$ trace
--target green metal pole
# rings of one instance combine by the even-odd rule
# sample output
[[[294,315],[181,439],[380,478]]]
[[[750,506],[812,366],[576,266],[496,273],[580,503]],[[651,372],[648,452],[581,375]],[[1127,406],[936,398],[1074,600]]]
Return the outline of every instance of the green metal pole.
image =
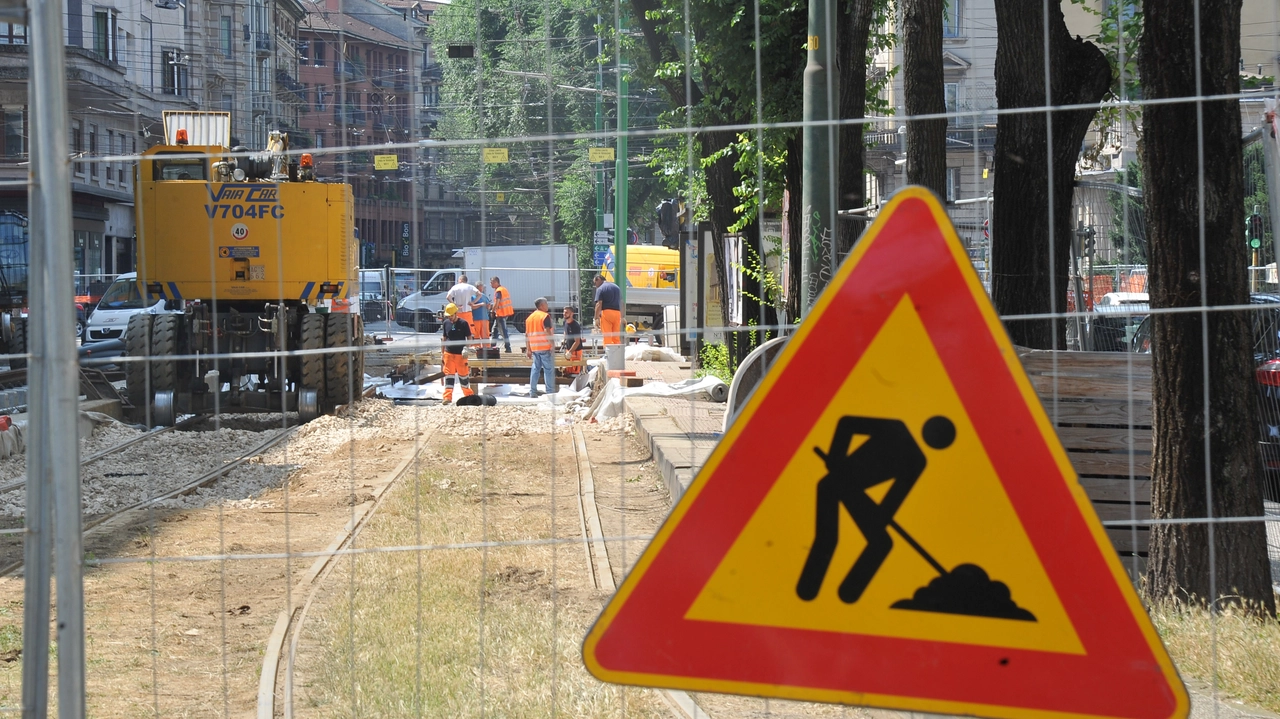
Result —
[[[831,119],[827,60],[829,44],[832,40],[828,33],[826,0],[808,0],[808,26],[807,63],[803,77],[803,122],[802,185],[802,240],[804,247],[801,257],[802,312],[808,313],[829,278],[827,248],[832,236],[834,218],[831,214],[831,127],[825,124]]]
[[[628,140],[627,136],[629,111],[628,104],[629,85],[626,74],[627,68],[623,62],[621,48],[621,38],[625,29],[625,24],[620,16],[618,23],[618,114],[617,124],[614,227],[615,237],[615,279],[621,291],[622,321],[625,329],[626,318],[627,272],[626,254],[628,237]]]
[[[602,38],[597,34],[597,91],[595,99],[595,130],[598,135],[604,128],[603,99],[603,68],[599,63],[599,59],[603,53],[603,45]],[[604,231],[605,178],[604,165],[597,165],[595,172],[596,198],[595,231]],[[597,14],[597,28],[602,20]]]

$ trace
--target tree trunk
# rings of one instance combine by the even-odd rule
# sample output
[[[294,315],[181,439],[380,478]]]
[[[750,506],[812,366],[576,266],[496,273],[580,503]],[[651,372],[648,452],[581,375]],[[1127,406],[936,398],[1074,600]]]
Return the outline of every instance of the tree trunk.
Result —
[[[871,24],[875,9],[875,0],[846,0],[838,7],[837,62],[840,83],[838,117],[842,119],[861,119],[865,117],[867,81],[867,56]],[[838,132],[838,185],[841,190],[836,204],[841,211],[865,206],[865,124],[846,124],[840,126]],[[850,251],[867,223],[861,221],[836,218],[836,251],[841,259]],[[792,195],[798,199],[799,179],[797,174],[796,194]],[[801,151],[797,135],[796,153]],[[797,206],[796,218],[801,217]],[[799,234],[798,225],[794,231]]]
[[[1191,313],[1153,315],[1153,419],[1154,431],[1152,513],[1156,519],[1257,516],[1263,511],[1250,320],[1245,312],[1213,312]],[[1243,188],[1240,110],[1235,100],[1150,105],[1145,108],[1143,151],[1146,217],[1150,249],[1151,306],[1161,308],[1248,304],[1247,251],[1243,235]],[[1276,612],[1262,523],[1156,525],[1152,530],[1148,587],[1153,597],[1246,603],[1255,611]],[[1238,94],[1240,0],[1199,0],[1201,66],[1195,66],[1194,0],[1144,1],[1145,26],[1139,54],[1145,94],[1151,100],[1196,96],[1198,76],[1201,96]]]
[[[789,260],[786,303],[788,320],[793,323],[800,319],[803,305],[802,297],[801,264],[799,260],[804,249],[802,237],[802,225],[803,219],[801,207],[803,138],[800,130],[793,130],[786,142],[787,154],[784,167],[785,182],[789,195],[789,201],[786,208],[788,225],[787,250]]]
[[[903,81],[906,117],[945,113],[942,58],[944,0],[905,0],[903,4]],[[946,199],[946,118],[924,120],[908,120],[906,135],[906,166],[908,183],[929,187],[940,199]]]
[[[992,298],[1000,315],[1040,314],[1065,311],[1070,242],[1073,230],[1071,210],[1075,169],[1081,144],[1096,110],[1052,111],[1052,144],[1044,112],[999,115],[995,148],[994,206],[992,212]],[[1098,47],[1069,35],[1058,0],[1049,1],[1049,93],[1045,87],[1043,4],[1021,0],[995,0],[998,34],[995,74],[997,101],[1001,109],[1097,103],[1104,97],[1111,80],[1109,63]],[[1005,321],[1014,344],[1037,348],[1061,347],[1065,339],[1065,322],[1046,320]]]

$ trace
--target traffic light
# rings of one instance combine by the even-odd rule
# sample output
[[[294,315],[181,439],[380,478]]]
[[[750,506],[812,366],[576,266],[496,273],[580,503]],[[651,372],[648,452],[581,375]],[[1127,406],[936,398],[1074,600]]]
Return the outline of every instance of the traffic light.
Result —
[[[1247,225],[1247,235],[1250,248],[1256,249],[1261,246],[1263,235],[1263,221],[1260,214],[1254,213],[1248,218]]]

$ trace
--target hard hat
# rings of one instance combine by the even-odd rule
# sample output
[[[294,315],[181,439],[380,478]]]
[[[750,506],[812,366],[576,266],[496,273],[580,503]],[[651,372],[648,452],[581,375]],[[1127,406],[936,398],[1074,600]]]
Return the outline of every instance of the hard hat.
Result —
[[[629,333],[634,333],[636,332],[636,328],[634,324],[629,323],[626,327],[626,332]]]
[[[457,314],[458,310],[457,304],[450,303],[445,306],[444,311],[446,315],[451,317]]]

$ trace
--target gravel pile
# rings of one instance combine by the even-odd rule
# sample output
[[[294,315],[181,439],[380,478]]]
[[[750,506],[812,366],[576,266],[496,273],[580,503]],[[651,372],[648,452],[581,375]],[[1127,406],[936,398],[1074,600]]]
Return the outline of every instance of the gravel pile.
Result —
[[[236,506],[270,506],[259,498],[264,491],[282,486],[296,469],[333,466],[334,481],[344,486],[359,479],[362,471],[357,461],[354,480],[344,457],[352,442],[365,443],[412,441],[416,434],[444,433],[455,437],[495,437],[569,432],[569,426],[584,421],[566,408],[530,405],[500,405],[496,407],[398,406],[389,401],[369,400],[343,416],[325,416],[310,422],[285,441],[206,488],[161,504],[165,507],[190,508],[226,503]],[[182,486],[281,431],[281,415],[222,415],[218,431],[176,431],[157,436],[82,468],[84,510],[88,516],[112,512]],[[143,430],[116,422],[104,422],[79,443],[82,459],[144,434]],[[18,489],[0,495],[0,516],[23,517],[25,491]],[[0,482],[21,480],[25,475],[25,455],[0,460]],[[632,432],[632,419],[628,414],[590,425],[593,432]]]
[[[123,508],[186,484],[225,462],[236,458],[245,450],[266,440],[272,434],[233,429],[224,429],[210,432],[170,432],[150,439],[88,465],[81,470],[83,503],[85,515],[100,515]],[[90,455],[141,434],[125,425],[99,425],[93,437],[82,441],[82,457]],[[0,516],[23,517],[26,492],[15,490],[0,496]],[[277,484],[287,474],[288,468],[282,467],[273,473]],[[261,479],[247,482],[254,487],[263,484]]]

